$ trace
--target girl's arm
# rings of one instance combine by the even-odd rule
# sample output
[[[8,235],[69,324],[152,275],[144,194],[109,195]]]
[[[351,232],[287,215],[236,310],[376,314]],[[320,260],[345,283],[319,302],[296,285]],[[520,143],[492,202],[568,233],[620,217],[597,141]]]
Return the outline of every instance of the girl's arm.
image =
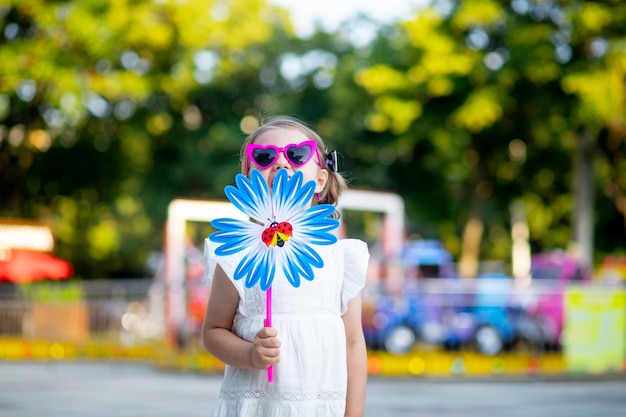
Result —
[[[221,267],[217,265],[215,271],[202,328],[202,342],[204,347],[219,360],[234,367],[246,369],[265,369],[269,366],[278,363],[280,359],[279,352],[280,343],[275,328],[263,327],[256,336],[254,342],[247,341],[234,334],[231,330],[239,301],[239,294]]]
[[[364,412],[367,375],[367,352],[363,333],[361,317],[361,296],[357,294],[348,304],[347,312],[343,315],[343,319],[346,331],[347,353],[347,363],[348,379],[345,417],[359,417],[363,416]]]

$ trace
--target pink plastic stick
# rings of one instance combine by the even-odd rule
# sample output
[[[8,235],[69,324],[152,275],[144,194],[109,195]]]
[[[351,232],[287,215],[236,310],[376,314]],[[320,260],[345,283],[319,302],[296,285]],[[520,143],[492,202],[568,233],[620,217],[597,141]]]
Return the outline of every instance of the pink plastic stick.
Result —
[[[270,285],[266,291],[266,310],[265,327],[272,327],[272,288]],[[269,366],[267,370],[268,376],[268,382],[273,382],[274,378],[273,377],[273,366]]]

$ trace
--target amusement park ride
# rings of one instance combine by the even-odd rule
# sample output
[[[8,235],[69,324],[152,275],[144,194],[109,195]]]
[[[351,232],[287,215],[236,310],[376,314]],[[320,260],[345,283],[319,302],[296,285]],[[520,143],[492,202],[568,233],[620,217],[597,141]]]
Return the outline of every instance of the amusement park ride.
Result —
[[[387,192],[351,189],[343,194],[338,208],[345,220],[337,232],[340,238],[355,237],[349,214],[373,213],[378,220],[376,241],[370,244],[371,257],[363,303],[363,325],[368,346],[372,349],[382,349],[394,353],[408,352],[418,343],[433,344],[453,349],[468,344],[480,353],[493,355],[522,340],[535,345],[558,345],[563,323],[563,290],[570,280],[591,281],[591,271],[575,262],[564,253],[530,257],[524,225],[519,216],[513,218],[513,277],[503,273],[479,274],[473,279],[459,278],[452,257],[439,241],[431,240],[406,241],[404,202],[400,196]],[[210,223],[213,219],[224,217],[246,220],[246,216],[230,202],[223,200],[176,199],[169,204],[165,238],[165,319],[164,328],[168,340],[178,342],[199,330],[209,289],[204,285],[201,246],[193,246],[195,261],[190,260],[188,222]],[[551,290],[543,295],[528,291],[531,275],[549,284],[542,288]],[[193,284],[189,277],[190,265],[195,264]]]

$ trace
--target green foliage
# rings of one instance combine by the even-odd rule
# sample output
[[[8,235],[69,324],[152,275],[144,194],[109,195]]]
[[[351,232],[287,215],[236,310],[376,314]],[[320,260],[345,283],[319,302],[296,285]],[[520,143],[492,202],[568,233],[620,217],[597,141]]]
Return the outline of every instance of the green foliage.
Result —
[[[0,8],[1,47],[0,88],[0,166],[0,214],[7,216],[44,219],[55,227],[58,254],[72,260],[79,274],[92,277],[143,276],[143,264],[150,251],[161,247],[167,204],[176,196],[210,197],[216,195],[233,175],[232,160],[239,147],[239,122],[243,114],[253,111],[264,91],[257,73],[274,52],[264,50],[289,31],[285,13],[261,1],[225,3],[201,0],[182,2],[76,1],[66,2],[13,2]]]
[[[622,208],[626,189],[623,179],[623,155],[616,155],[615,149],[625,149],[625,93],[624,54],[626,7],[619,2],[606,2],[460,1],[435,4],[402,24],[403,31],[394,39],[396,58],[375,60],[357,73],[356,80],[373,97],[366,119],[370,130],[403,138],[403,149],[412,149],[414,153],[390,167],[387,174],[395,179],[395,189],[405,196],[414,211],[412,221],[445,224],[455,218],[458,226],[439,228],[440,237],[459,255],[461,248],[458,241],[462,226],[472,218],[479,218],[486,226],[482,257],[497,258],[509,255],[496,248],[508,245],[509,236],[498,231],[509,229],[507,206],[522,194],[526,195],[533,250],[568,246],[572,239],[573,187],[573,158],[581,129],[597,133],[607,128],[614,149],[610,151],[598,140],[595,161],[616,176],[597,185],[601,188],[609,187],[617,209],[622,212],[621,225],[613,238],[598,233],[595,238],[600,254],[616,250],[616,240],[623,251],[626,213]],[[412,113],[403,110],[403,105],[421,109]],[[403,180],[410,172],[414,182]],[[605,153],[609,155],[610,169],[605,162]],[[492,243],[488,242],[492,236],[500,236]]]
[[[34,302],[49,303],[69,303],[84,300],[85,296],[82,284],[74,282],[37,282],[39,283],[22,284],[18,286],[21,296],[26,300]]]
[[[79,277],[142,277],[150,251],[161,250],[168,203],[175,197],[223,198],[223,189],[238,171],[238,154],[244,136],[263,116],[292,113],[313,125],[342,156],[341,168],[352,186],[396,191],[406,199],[410,232],[441,239],[458,256],[462,252],[463,225],[477,217],[485,224],[481,258],[507,259],[510,246],[509,204],[521,197],[527,204],[533,249],[567,246],[571,240],[573,201],[573,157],[582,130],[595,135],[596,189],[596,239],[598,256],[625,250],[626,189],[625,138],[626,6],[618,1],[590,2],[490,1],[437,2],[402,22],[375,27],[374,39],[367,43],[351,43],[358,29],[374,25],[365,18],[354,18],[333,34],[319,30],[308,39],[295,38],[287,13],[264,0],[114,1],[5,1],[0,11],[0,216],[34,218],[50,222],[56,235],[58,255],[72,261]]]

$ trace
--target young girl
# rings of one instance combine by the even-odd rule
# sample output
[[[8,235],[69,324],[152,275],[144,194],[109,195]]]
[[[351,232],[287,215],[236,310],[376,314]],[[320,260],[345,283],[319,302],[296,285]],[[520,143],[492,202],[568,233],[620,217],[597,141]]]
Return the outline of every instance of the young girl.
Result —
[[[215,254],[216,245],[207,239],[205,248],[206,272],[211,288],[202,330],[202,342],[207,350],[227,365],[218,401],[212,416],[325,416],[363,416],[367,374],[367,355],[361,323],[361,290],[364,286],[369,254],[365,242],[353,239],[343,239],[332,245],[314,247],[324,261],[324,267],[315,270],[315,278],[311,281],[304,280],[299,288],[294,288],[283,275],[282,268],[277,268],[273,285],[272,327],[264,327],[265,297],[259,285],[247,289],[242,281],[233,279],[234,270],[247,251],[218,258]],[[248,176],[251,169],[258,169],[270,186],[278,171],[285,169],[290,176],[297,171],[303,172],[304,181],[315,181],[316,189],[311,205],[320,203],[335,204],[346,183],[337,170],[336,158],[329,155],[321,138],[301,121],[287,117],[277,117],[259,127],[246,139],[241,154],[241,171]],[[268,383],[267,369],[273,366],[274,380]]]

